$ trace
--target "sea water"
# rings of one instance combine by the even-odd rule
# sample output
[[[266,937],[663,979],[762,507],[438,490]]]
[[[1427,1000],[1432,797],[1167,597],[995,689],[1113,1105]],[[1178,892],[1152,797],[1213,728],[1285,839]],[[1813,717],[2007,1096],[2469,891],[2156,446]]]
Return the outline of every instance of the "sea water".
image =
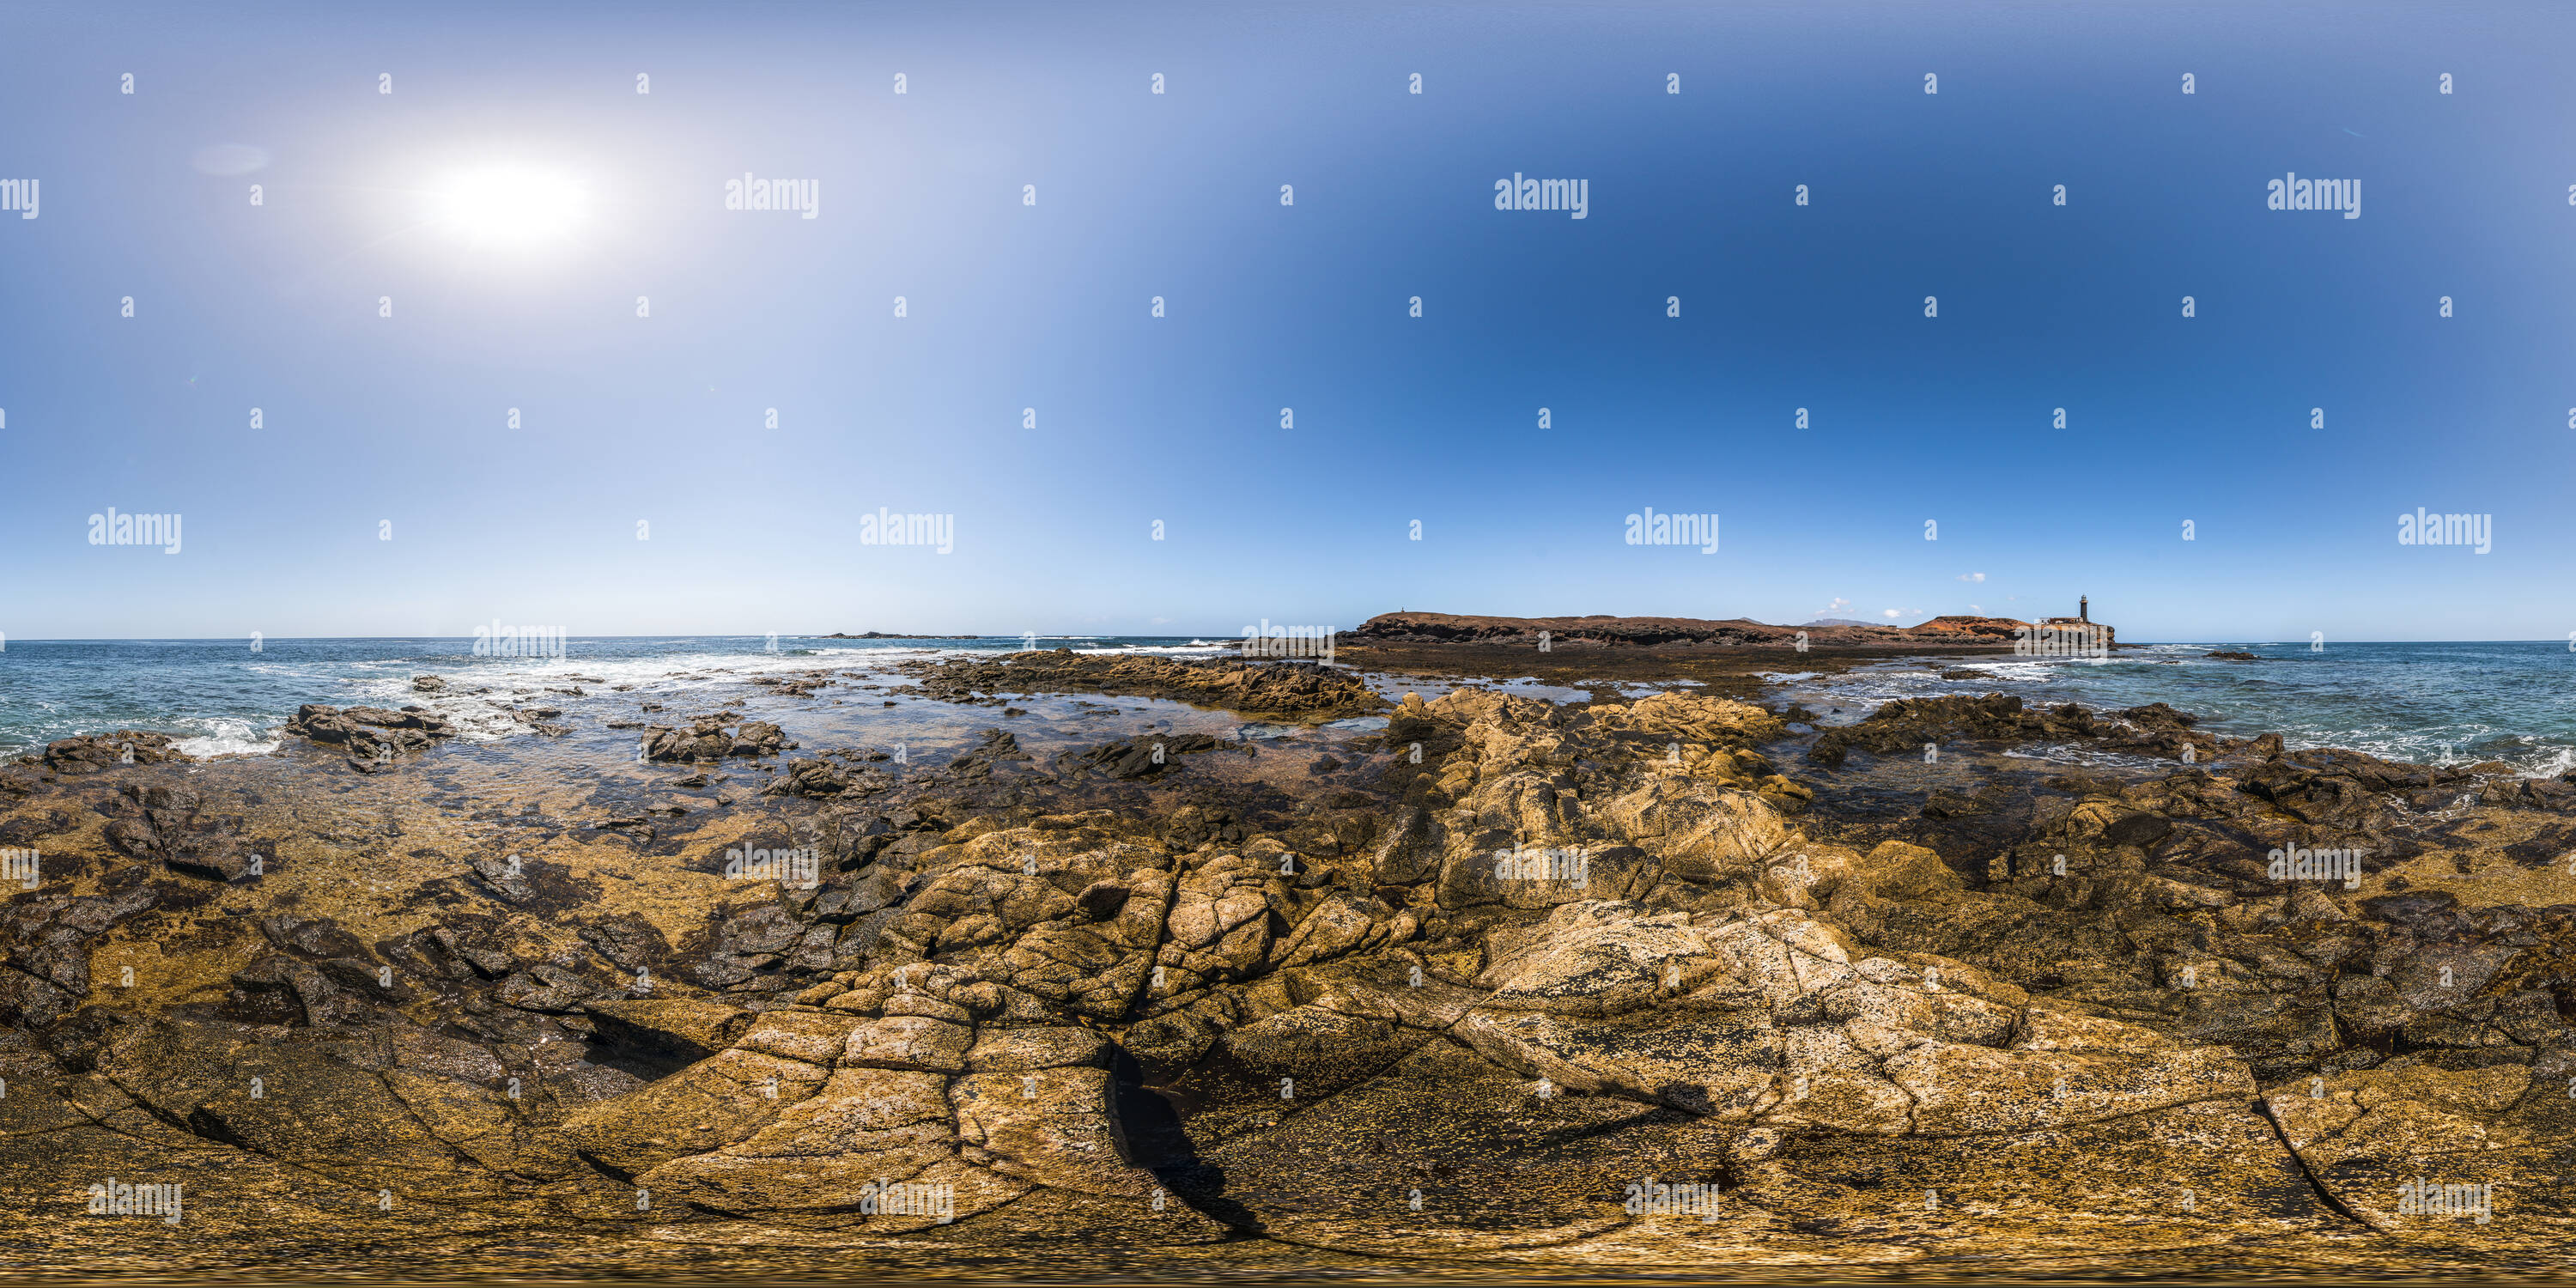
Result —
[[[561,658],[478,655],[473,639],[266,640],[256,652],[244,640],[10,641],[0,655],[0,759],[67,736],[126,728],[171,733],[195,756],[264,752],[277,746],[278,728],[300,704],[422,706],[453,721],[468,740],[497,739],[524,731],[493,699],[574,705],[561,691],[578,686],[594,697],[623,685],[629,699],[670,699],[674,713],[739,692],[746,679],[827,669],[891,678],[895,663],[926,657],[1019,651],[1029,637],[863,640],[786,637],[568,638]],[[2161,702],[2202,718],[2201,729],[2238,738],[2279,731],[2291,748],[2340,747],[2422,764],[2504,761],[2527,775],[2554,775],[2576,768],[2576,654],[2560,641],[2484,643],[2192,643],[2123,647],[2104,660],[1996,655],[1878,662],[1835,675],[1785,671],[1773,677],[1772,699],[1804,703],[1826,724],[1850,724],[1895,698],[2006,692],[2035,705],[2074,702],[2104,710]],[[1045,637],[1035,647],[1213,657],[1227,654],[1232,640],[1206,637]],[[445,693],[417,693],[410,680],[427,673],[447,680]],[[2260,662],[2207,658],[2217,650],[2253,652]]]
[[[2004,692],[2036,705],[2074,702],[2098,710],[2161,703],[2201,718],[2201,730],[2235,738],[2279,732],[2289,748],[2336,747],[2418,764],[2463,764],[2491,760],[2506,762],[2524,774],[2554,776],[2576,767],[2576,655],[2565,642],[2329,643],[2321,650],[2302,642],[2157,644],[2117,650],[2107,660],[1997,656],[1875,663],[1837,676],[1781,674],[1775,692],[1815,710],[1824,724],[1856,723],[1880,704],[1900,698]],[[2238,661],[2205,656],[2214,651],[2252,652],[2260,661]]]

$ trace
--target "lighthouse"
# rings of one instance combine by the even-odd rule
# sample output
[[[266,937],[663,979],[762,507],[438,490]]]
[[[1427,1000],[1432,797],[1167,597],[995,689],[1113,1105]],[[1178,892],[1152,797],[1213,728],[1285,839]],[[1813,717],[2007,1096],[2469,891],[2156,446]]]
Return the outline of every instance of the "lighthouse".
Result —
[[[2079,621],[2089,623],[2089,596],[2079,596]]]

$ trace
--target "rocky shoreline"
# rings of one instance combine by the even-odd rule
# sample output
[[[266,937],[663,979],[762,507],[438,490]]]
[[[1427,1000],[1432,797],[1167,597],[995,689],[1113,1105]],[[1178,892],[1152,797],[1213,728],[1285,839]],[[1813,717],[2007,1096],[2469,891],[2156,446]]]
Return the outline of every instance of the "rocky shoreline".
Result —
[[[1721,620],[1601,615],[1572,617],[1520,618],[1397,611],[1373,617],[1348,633],[1349,642],[1365,645],[1464,645],[1537,648],[1543,635],[1551,649],[1659,649],[1714,647],[1798,650],[1867,648],[1885,654],[1921,650],[1968,652],[2031,645],[2033,632],[2045,625],[2011,618],[1962,615],[1939,616],[1908,628],[1833,621],[1797,626],[1767,624],[1743,618]],[[2082,624],[2106,646],[2114,645],[2114,628],[2090,622]]]
[[[1595,701],[1625,701],[1641,686],[1690,685],[1707,694],[1763,702],[1783,672],[1838,674],[1876,663],[2011,656],[2035,624],[2006,618],[1944,617],[1907,628],[1853,624],[1778,626],[1750,621],[1623,617],[1509,618],[1420,613],[1381,614],[1336,638],[1335,662],[1352,669],[1432,680],[1522,679],[1588,692]],[[2101,644],[2115,650],[2135,647],[2117,643],[2105,627]],[[1961,678],[1985,678],[1976,672],[1960,672]]]
[[[650,760],[527,788],[527,799],[439,788],[454,749],[400,712],[308,707],[296,755],[197,765],[119,733],[0,769],[0,845],[39,860],[0,908],[0,1265],[94,1272],[254,1264],[321,1247],[347,1263],[400,1265],[422,1241],[496,1250],[543,1235],[596,1266],[667,1267],[714,1250],[756,1267],[836,1247],[859,1264],[982,1249],[1116,1250],[1129,1267],[1205,1259],[1561,1272],[1671,1264],[1861,1275],[2220,1261],[2235,1267],[2567,1266],[2576,1110],[2576,783],[2211,737],[2171,708],[2029,710],[2012,697],[1914,699],[1840,729],[1708,692],[1559,705],[1473,688],[1391,706],[1336,670],[1054,653],[920,664],[912,698],[981,706],[1032,691],[1157,695],[1307,723],[1375,712],[1387,723],[1274,746],[1110,725],[1089,749],[1039,755],[1000,729],[941,764],[787,757],[777,726],[724,713],[639,734]],[[89,1215],[90,1185],[183,1185],[178,1221]],[[624,790],[683,805],[632,812]]]
[[[1223,709],[1253,718],[1332,719],[1371,714],[1389,705],[1352,671],[1303,664],[1180,659],[1134,654],[1079,654],[1066,647],[1046,652],[1020,652],[997,657],[956,657],[905,662],[898,669],[917,678],[915,685],[895,691],[960,704],[1004,705],[1004,694],[1037,692],[1106,694],[1163,698]]]

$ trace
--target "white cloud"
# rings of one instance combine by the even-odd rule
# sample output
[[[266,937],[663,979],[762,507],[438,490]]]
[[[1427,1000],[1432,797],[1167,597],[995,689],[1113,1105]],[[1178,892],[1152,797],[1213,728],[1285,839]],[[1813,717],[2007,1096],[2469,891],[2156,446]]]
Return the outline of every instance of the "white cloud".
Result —
[[[1899,609],[1891,608],[1883,611],[1883,615],[1888,618],[1893,619],[1900,617],[1903,611]]]
[[[1842,597],[1835,597],[1825,608],[1818,610],[1815,616],[1822,617],[1829,617],[1849,607],[1852,602]]]
[[[1986,579],[1986,574],[1979,572],[1960,574],[1956,579],[1964,582],[1983,583]]]
[[[1972,612],[1981,614],[1984,611],[1981,605],[1971,604],[1969,606]]]

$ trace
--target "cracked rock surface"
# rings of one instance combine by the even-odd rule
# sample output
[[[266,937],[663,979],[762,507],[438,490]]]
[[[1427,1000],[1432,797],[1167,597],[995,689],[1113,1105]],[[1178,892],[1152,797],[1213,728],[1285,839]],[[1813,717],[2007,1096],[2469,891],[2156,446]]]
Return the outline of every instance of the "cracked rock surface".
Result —
[[[520,816],[402,823],[401,863],[351,876],[300,845],[253,774],[154,764],[7,769],[4,829],[54,856],[45,882],[0,906],[0,1237],[32,1264],[106,1264],[144,1240],[173,1264],[313,1238],[361,1248],[549,1230],[626,1247],[1239,1249],[1525,1266],[2083,1264],[2218,1248],[2230,1257],[2462,1257],[2556,1265],[2576,1232],[2566,1174],[2576,1155],[2574,792],[2481,768],[2435,769],[2203,734],[2172,710],[2027,712],[2009,697],[1894,703],[1864,724],[1801,738],[1762,707],[1687,693],[1570,707],[1471,688],[1401,705],[1326,755],[1123,738],[1094,754],[1033,758],[1001,732],[940,768],[887,772],[868,792],[775,791],[652,829],[527,831]],[[87,1217],[88,1184],[186,1182],[187,1218],[167,1227]],[[682,761],[776,750],[775,725],[654,733]],[[725,880],[719,853],[758,846],[812,856],[811,879]],[[2421,1184],[2483,1188],[2479,1214],[2424,1213],[2406,1197]],[[2001,754],[2036,743],[2096,753],[2084,764]],[[2349,882],[2308,856],[2361,850]]]

